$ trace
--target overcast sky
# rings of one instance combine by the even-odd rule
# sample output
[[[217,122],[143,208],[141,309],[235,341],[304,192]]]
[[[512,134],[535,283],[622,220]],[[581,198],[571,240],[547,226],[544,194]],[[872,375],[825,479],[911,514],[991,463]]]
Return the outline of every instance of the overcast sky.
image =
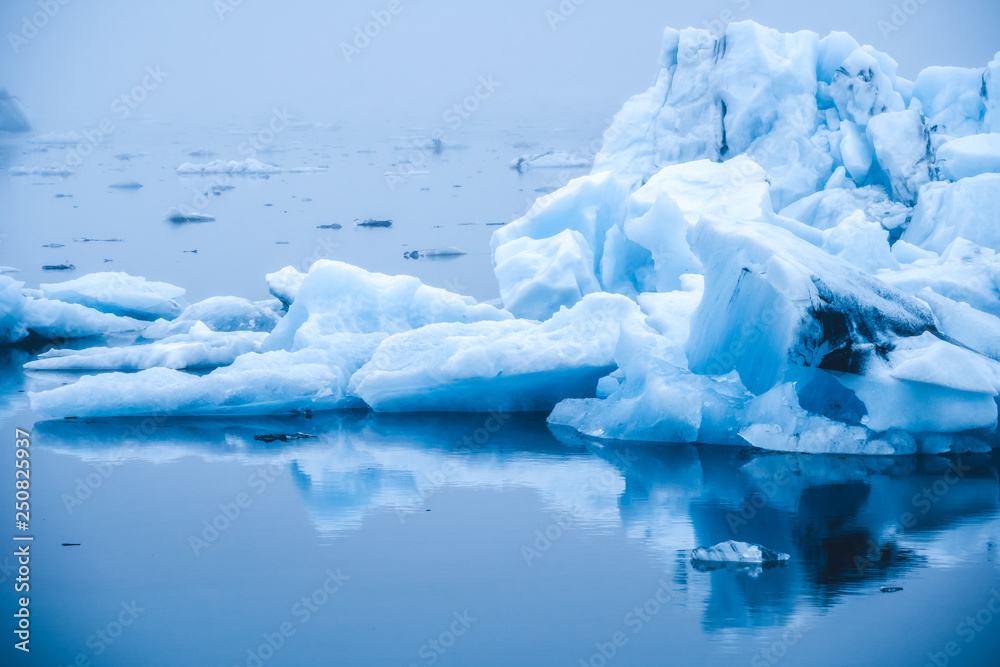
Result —
[[[911,78],[928,64],[982,67],[1000,48],[1000,4],[995,0],[852,0],[824,3],[759,0],[716,0],[705,2],[662,0],[518,0],[471,2],[467,0],[287,0],[173,0],[158,3],[129,0],[3,0],[0,16],[4,42],[0,49],[0,84],[22,100],[39,131],[74,130],[107,116],[113,100],[142,82],[148,67],[159,68],[166,76],[142,104],[142,115],[199,121],[258,116],[278,105],[310,120],[329,121],[369,117],[402,123],[433,123],[452,104],[475,91],[479,77],[491,78],[501,86],[482,116],[486,119],[546,117],[569,113],[610,114],[630,95],[644,90],[652,80],[664,25],[711,27],[719,20],[753,19],[786,32],[805,28],[822,34],[841,29],[893,56],[900,64],[900,73]],[[345,56],[344,45],[353,45],[357,30],[372,20],[375,11],[386,24],[364,47]],[[34,14],[46,20],[42,29],[24,28]],[[51,18],[36,14],[46,5],[58,9]]]

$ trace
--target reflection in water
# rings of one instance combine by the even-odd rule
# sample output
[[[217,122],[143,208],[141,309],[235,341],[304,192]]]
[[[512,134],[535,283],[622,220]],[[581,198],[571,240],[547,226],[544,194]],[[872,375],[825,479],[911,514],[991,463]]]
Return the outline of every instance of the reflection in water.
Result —
[[[707,630],[725,635],[729,630],[791,624],[806,613],[823,613],[845,595],[877,592],[881,583],[894,582],[916,568],[953,566],[974,559],[992,558],[1000,544],[1000,503],[996,454],[886,458],[760,453],[749,448],[591,443],[558,431],[554,437],[541,416],[479,415],[385,416],[361,412],[293,418],[258,418],[234,422],[209,419],[165,419],[44,422],[35,427],[39,445],[96,463],[110,459],[167,462],[190,456],[255,465],[276,464],[290,469],[315,528],[330,541],[359,528],[373,512],[395,512],[402,523],[445,488],[504,489],[534,489],[555,521],[592,531],[619,529],[659,557],[675,585],[674,603],[699,613]],[[793,555],[787,567],[758,571],[742,569],[696,570],[687,559],[688,550],[732,539],[756,543]],[[262,444],[253,435],[301,432],[315,434],[313,439]]]

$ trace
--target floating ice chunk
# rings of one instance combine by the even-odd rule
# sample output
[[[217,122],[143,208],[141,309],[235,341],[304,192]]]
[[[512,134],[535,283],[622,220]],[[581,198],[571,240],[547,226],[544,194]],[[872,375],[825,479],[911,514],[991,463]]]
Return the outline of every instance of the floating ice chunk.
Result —
[[[777,227],[758,223],[729,223],[705,217],[692,233],[692,247],[706,266],[705,294],[694,316],[686,348],[691,369],[699,374],[722,375],[736,369],[747,388],[759,395],[778,383],[790,365],[861,373],[878,349],[902,337],[918,335],[934,328],[933,318],[926,304],[908,296]]]
[[[927,124],[934,133],[956,137],[962,137],[980,132],[985,111],[982,94],[984,69],[933,66],[920,71],[914,84],[913,99],[919,101],[921,111],[927,119]]]
[[[450,259],[466,255],[466,252],[454,246],[448,246],[448,247],[424,250],[415,250],[408,252],[404,252],[404,258],[417,259]]]
[[[867,273],[874,273],[880,269],[899,269],[899,263],[890,251],[889,234],[881,225],[867,220],[862,211],[857,211],[842,221],[835,227],[825,232],[822,248],[832,255],[840,258]]]
[[[538,155],[522,156],[512,161],[510,167],[520,172],[524,172],[536,168],[583,168],[590,167],[593,162],[592,158],[556,151],[549,151]]]
[[[995,203],[1000,200],[1000,174],[984,174],[962,179],[954,183],[942,182],[930,183],[921,189],[917,205],[914,210],[913,219],[902,236],[903,240],[926,249],[941,252],[956,238],[961,237],[978,245],[1000,250],[1000,208]]]
[[[122,190],[137,190],[143,188],[143,184],[137,181],[133,180],[128,181],[123,181],[114,183],[109,185],[110,189],[111,188]]]
[[[959,237],[949,245],[938,259],[934,254],[932,259],[917,259],[912,265],[895,272],[883,272],[878,275],[879,279],[909,294],[915,294],[927,287],[933,289],[936,293],[956,301],[965,302],[978,309],[1000,317],[1000,259],[994,250],[978,246]]]
[[[867,127],[867,135],[874,148],[876,157],[894,199],[911,205],[916,201],[918,190],[933,179],[931,164],[933,160],[930,150],[929,139],[921,114],[913,110],[883,113],[871,119]]]
[[[371,272],[339,261],[319,260],[313,264],[301,285],[288,311],[265,342],[264,350],[284,349],[293,351],[316,345],[324,346],[324,337],[338,333],[396,333],[438,322],[468,322],[511,319],[510,313],[443,289],[426,286],[413,276],[391,276]]]
[[[325,350],[312,349],[295,352],[280,351],[245,354],[236,358],[232,365],[216,369],[203,377],[165,368],[154,368],[134,373],[114,373],[83,377],[76,383],[47,391],[28,394],[33,409],[41,418],[179,415],[273,414],[360,407],[361,402],[345,393],[348,380],[355,370],[370,357],[382,336],[346,334]]]
[[[548,410],[560,400],[570,397],[593,396],[598,380],[614,368],[614,352],[622,322],[641,317],[638,306],[626,297],[603,293],[589,294],[571,309],[563,309],[544,323],[521,320],[490,322],[435,324],[389,337],[351,380],[350,389],[375,410],[395,412],[420,411],[477,411]]]
[[[287,307],[293,302],[307,274],[299,271],[290,266],[287,266],[279,271],[267,274],[265,277],[268,283],[270,293],[277,298]]]
[[[938,294],[928,287],[916,293],[917,297],[929,304],[932,310],[941,332],[978,352],[995,360],[1000,360],[1000,318],[976,309],[966,303],[958,302]]]
[[[547,239],[537,240],[525,236],[499,246],[494,254],[495,271],[504,307],[517,317],[539,320],[545,320],[562,307],[571,307],[587,294],[602,290],[593,271],[593,253],[583,236],[577,231],[567,229]]]
[[[217,160],[206,163],[184,163],[175,169],[176,173],[182,175],[205,174],[263,175],[269,175],[281,173],[306,173],[318,171],[325,171],[326,167],[308,167],[284,168],[261,162],[252,157],[242,161],[230,160]]]
[[[214,332],[201,323],[195,323],[190,332],[171,336],[152,344],[109,348],[97,347],[80,350],[52,350],[39,355],[38,359],[25,363],[25,368],[33,370],[138,370],[156,367],[175,369],[194,368],[214,368],[231,364],[240,355],[257,351],[266,334],[255,332]]]
[[[215,221],[215,217],[210,215],[192,211],[188,211],[177,208],[172,208],[166,212],[165,216],[168,221],[176,224],[187,223],[199,223]]]
[[[64,177],[74,174],[72,170],[64,166],[43,167],[31,166],[18,166],[9,168],[9,174],[12,176],[57,176]]]
[[[167,283],[150,281],[121,272],[102,272],[89,274],[76,279],[60,283],[41,284],[40,288],[47,298],[84,305],[103,312],[140,319],[151,320],[162,318],[175,318],[187,305],[183,298],[184,289]]]
[[[937,163],[940,169],[941,175],[953,181],[986,173],[1000,173],[1000,133],[974,135],[952,140],[940,146],[936,153]]]
[[[790,554],[773,551],[760,545],[730,540],[711,547],[700,547],[691,551],[690,556],[692,561],[737,563],[746,564],[759,564],[784,562],[790,559]]]
[[[223,332],[270,332],[281,318],[272,308],[237,297],[221,296],[209,298],[189,306],[174,320],[158,320],[144,330],[143,337],[151,339],[158,339],[177,334],[189,332],[196,322],[202,322],[210,331]]]

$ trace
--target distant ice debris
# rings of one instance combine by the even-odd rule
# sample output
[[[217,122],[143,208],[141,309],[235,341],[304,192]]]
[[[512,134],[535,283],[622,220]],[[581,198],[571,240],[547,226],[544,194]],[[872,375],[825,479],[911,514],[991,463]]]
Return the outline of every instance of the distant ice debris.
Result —
[[[166,212],[166,219],[170,222],[179,224],[184,223],[198,223],[215,221],[215,217],[210,215],[191,211],[187,211],[177,208],[173,208]]]
[[[44,176],[49,177],[54,176],[65,177],[74,173],[72,170],[65,166],[42,167],[32,166],[18,166],[9,168],[9,174],[13,176]]]
[[[121,190],[136,190],[142,188],[144,185],[134,180],[130,181],[124,181],[111,184],[108,187]]]
[[[261,162],[252,157],[242,161],[230,160],[216,160],[211,162],[198,164],[194,163],[185,163],[176,168],[176,173],[182,175],[213,174],[254,175],[267,175],[283,173],[309,173],[321,171],[325,171],[327,167],[302,167],[284,168]]]
[[[404,258],[409,259],[418,259],[422,258],[429,259],[442,259],[453,258],[466,255],[466,252],[454,246],[437,249],[419,250],[407,251],[403,253]]]
[[[355,225],[359,227],[378,228],[387,228],[392,226],[393,222],[392,220],[366,219],[362,221],[356,222]]]
[[[511,168],[523,173],[531,169],[542,168],[586,168],[591,166],[593,162],[592,158],[559,151],[549,151],[541,154],[520,156],[511,162]]]
[[[43,265],[42,269],[46,271],[72,271],[76,269],[75,265],[68,263],[63,263],[61,264],[47,265]]]

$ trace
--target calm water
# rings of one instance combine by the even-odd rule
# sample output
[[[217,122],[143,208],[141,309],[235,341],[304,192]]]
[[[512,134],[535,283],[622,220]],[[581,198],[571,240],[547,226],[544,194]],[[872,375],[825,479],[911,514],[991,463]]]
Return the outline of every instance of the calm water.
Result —
[[[766,454],[735,447],[590,443],[546,428],[543,415],[386,416],[351,413],[291,419],[76,421],[36,423],[24,393],[75,380],[72,374],[23,373],[21,366],[37,349],[0,349],[0,438],[12,443],[14,426],[32,429],[32,660],[26,663],[13,649],[7,621],[1,664],[212,665],[795,665],[993,665],[1000,654],[1000,617],[988,609],[1000,581],[1000,457],[994,456],[866,458]],[[218,293],[265,298],[264,272],[309,260],[331,235],[329,255],[388,272],[405,272],[483,299],[497,296],[488,265],[489,222],[506,222],[522,212],[537,193],[571,175],[549,171],[519,175],[506,165],[520,153],[549,149],[581,150],[593,139],[590,131],[526,126],[490,137],[483,127],[448,139],[466,146],[427,152],[429,174],[409,177],[393,192],[383,173],[400,168],[408,139],[327,127],[288,128],[257,158],[280,166],[329,166],[326,172],[238,178],[201,210],[217,222],[176,226],[163,220],[167,208],[192,203],[192,190],[211,188],[212,177],[177,177],[172,169],[182,162],[240,157],[233,148],[253,129],[185,134],[156,125],[137,136],[117,135],[67,178],[0,177],[5,238],[0,263],[17,266],[28,286],[98,270],[123,270],[186,286],[191,301]],[[792,554],[787,568],[699,571],[686,559],[689,549],[729,539],[756,542]],[[56,164],[66,150],[30,137],[4,140],[2,167]],[[455,245],[470,253],[452,261],[404,260],[402,251]],[[14,610],[12,555],[0,557],[3,609]],[[391,230],[355,229],[352,220],[393,217]],[[267,444],[253,436],[297,431],[314,437]],[[78,267],[67,276],[43,272],[40,265],[66,261]],[[0,498],[14,497],[12,474],[3,474]],[[125,192],[107,185],[137,179],[144,188]],[[78,237],[123,238],[123,242],[73,242]],[[188,157],[203,146],[216,156]],[[336,221],[342,230],[315,229]]]

